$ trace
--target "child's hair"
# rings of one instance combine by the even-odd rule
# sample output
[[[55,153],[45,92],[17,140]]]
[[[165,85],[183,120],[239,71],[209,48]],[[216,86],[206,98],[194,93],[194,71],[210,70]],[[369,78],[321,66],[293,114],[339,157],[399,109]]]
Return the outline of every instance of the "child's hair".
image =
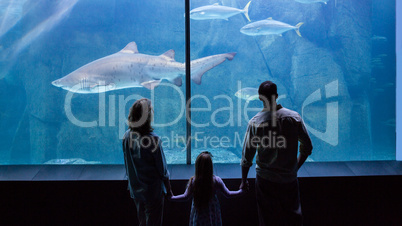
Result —
[[[195,165],[195,176],[190,179],[190,184],[193,178],[194,180],[194,186],[193,190],[194,198],[194,204],[196,208],[202,208],[208,206],[209,201],[213,195],[213,169],[212,156],[210,152],[204,151],[199,154],[196,160]]]

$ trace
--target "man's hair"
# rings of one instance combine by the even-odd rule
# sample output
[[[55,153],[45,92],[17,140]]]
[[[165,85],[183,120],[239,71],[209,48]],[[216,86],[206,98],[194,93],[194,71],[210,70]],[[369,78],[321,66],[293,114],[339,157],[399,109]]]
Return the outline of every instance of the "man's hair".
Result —
[[[258,92],[260,99],[260,100],[264,101],[266,100],[269,102],[271,102],[272,98],[273,95],[276,100],[277,94],[277,85],[271,81],[266,81],[262,83],[261,84],[259,87]]]
[[[152,117],[152,109],[151,102],[149,99],[143,98],[138,100],[137,100],[130,109],[130,112],[128,118],[128,124],[131,131],[137,132],[141,135],[145,135],[153,131],[153,129],[151,125]]]

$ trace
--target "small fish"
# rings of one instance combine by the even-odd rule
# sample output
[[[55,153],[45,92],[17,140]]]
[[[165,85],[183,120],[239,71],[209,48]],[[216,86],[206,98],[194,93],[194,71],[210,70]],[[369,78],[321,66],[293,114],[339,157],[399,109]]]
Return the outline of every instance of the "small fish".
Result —
[[[190,11],[190,18],[194,20],[202,20],[217,19],[221,19],[228,20],[228,18],[238,14],[243,13],[249,21],[251,21],[248,14],[249,6],[251,2],[252,1],[248,2],[244,9],[239,9],[231,7],[223,6],[222,6],[217,3],[213,4],[214,5],[209,5],[196,8]]]
[[[249,87],[247,87],[242,89],[241,89],[236,92],[235,95],[237,97],[241,99],[243,99],[247,102],[255,100],[259,100],[259,98],[258,89]],[[278,96],[277,100],[275,101],[279,102],[278,101],[287,97],[284,93],[283,95]]]
[[[396,126],[396,122],[395,118],[391,118],[393,119],[389,119],[381,122],[381,124],[385,125],[386,126],[394,127]]]
[[[330,0],[294,0],[297,2],[307,4],[322,2],[322,3],[327,4],[327,2]]]
[[[382,86],[385,88],[395,87],[394,86],[395,84],[391,82],[389,83],[387,83]]]
[[[259,100],[259,98],[258,89],[254,88],[247,87],[239,90],[235,93],[235,96],[241,99],[243,99],[247,101],[258,100]]]
[[[383,36],[379,36],[375,35],[371,37],[371,40],[374,41],[382,41],[386,42],[387,40],[387,38]]]
[[[302,37],[300,32],[299,29],[301,25],[303,25],[302,21],[295,26],[294,26],[278,21],[274,20],[270,17],[269,19],[257,21],[246,25],[240,29],[240,32],[247,35],[251,36],[266,35],[280,35],[280,36],[285,32],[291,30],[295,30],[298,36]]]

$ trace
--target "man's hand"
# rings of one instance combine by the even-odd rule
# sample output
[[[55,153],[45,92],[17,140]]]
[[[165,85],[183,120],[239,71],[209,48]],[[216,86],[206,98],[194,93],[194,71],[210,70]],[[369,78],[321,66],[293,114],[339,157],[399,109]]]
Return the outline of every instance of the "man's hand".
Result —
[[[167,194],[168,198],[169,198],[175,195],[173,194],[172,190],[168,191]]]
[[[250,167],[242,166],[242,180],[241,184],[239,188],[245,191],[249,191],[249,184],[247,178],[247,177],[249,170]]]
[[[304,163],[308,157],[308,155],[299,154],[297,162],[297,166],[298,168],[297,167],[298,171]]]
[[[241,189],[245,191],[249,191],[249,184],[247,180],[242,180],[241,184],[240,185],[239,189]]]

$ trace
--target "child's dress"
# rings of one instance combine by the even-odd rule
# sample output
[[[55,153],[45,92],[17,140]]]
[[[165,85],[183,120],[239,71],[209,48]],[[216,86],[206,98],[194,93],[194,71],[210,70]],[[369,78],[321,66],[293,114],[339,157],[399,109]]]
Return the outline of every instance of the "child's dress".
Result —
[[[220,205],[217,196],[216,192],[219,191],[226,197],[232,197],[237,196],[243,193],[243,190],[233,191],[229,191],[228,189],[220,177],[216,176],[213,176],[214,184],[214,193],[209,203],[207,208],[197,209],[194,205],[194,199],[192,205],[190,216],[190,220],[189,225],[199,226],[202,225],[206,225],[217,226],[222,225],[221,212]],[[176,196],[171,197],[172,200],[178,200],[176,201],[184,200],[188,200],[193,197],[192,193],[194,184],[194,180],[193,179],[186,190],[184,194]]]

